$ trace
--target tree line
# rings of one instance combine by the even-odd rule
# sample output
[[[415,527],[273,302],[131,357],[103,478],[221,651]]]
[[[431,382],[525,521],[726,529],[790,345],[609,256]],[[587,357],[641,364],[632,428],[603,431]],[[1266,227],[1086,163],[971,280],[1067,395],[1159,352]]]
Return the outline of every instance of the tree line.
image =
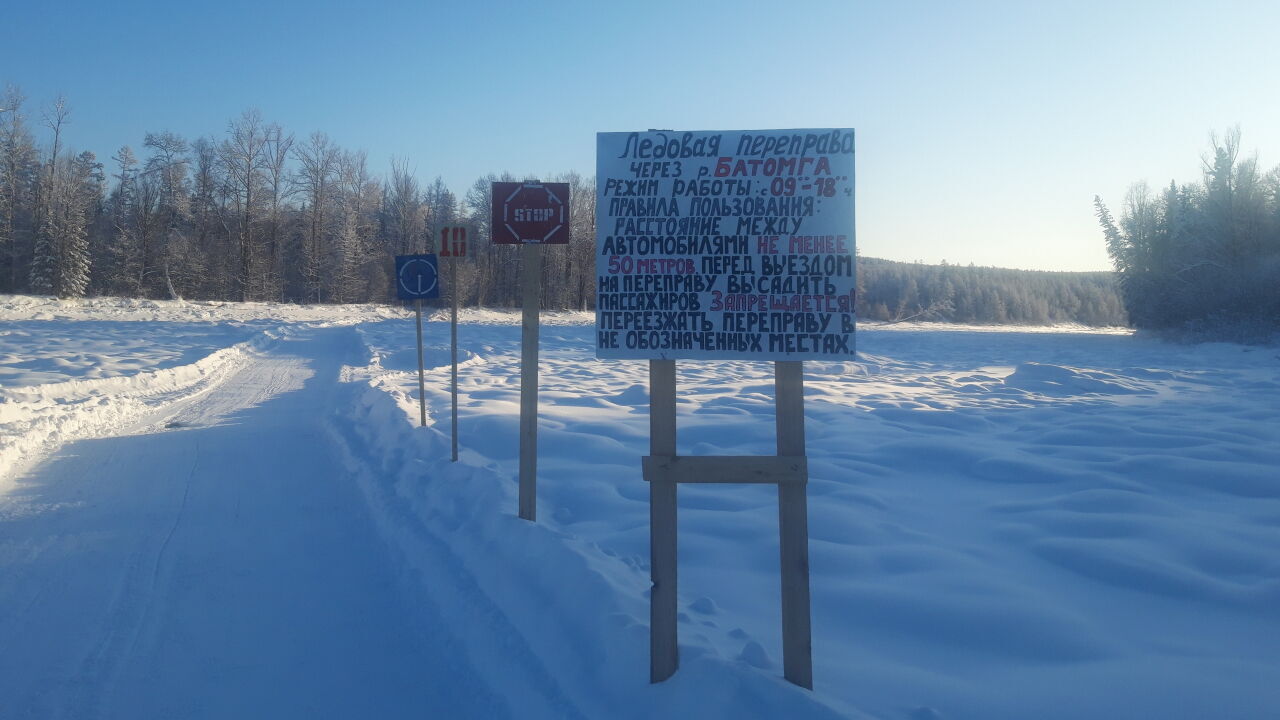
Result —
[[[1118,274],[1125,304],[1134,326],[1162,330],[1188,330],[1203,334],[1264,335],[1280,328],[1280,166],[1264,174],[1255,157],[1241,157],[1239,128],[1213,138],[1204,157],[1201,182],[1179,184],[1171,181],[1169,186],[1155,193],[1144,183],[1133,184],[1127,193],[1117,221],[1100,197],[1095,197],[1095,208],[1111,258]]]
[[[300,139],[252,109],[231,120],[221,135],[190,140],[170,131],[145,133],[140,147],[122,146],[105,162],[90,152],[70,151],[71,106],[62,98],[31,114],[19,89],[10,85],[0,99],[0,292],[82,297],[88,295],[314,303],[391,301],[394,255],[435,251],[434,225],[464,220],[477,228],[467,256],[458,263],[460,304],[515,307],[520,303],[521,254],[516,247],[489,243],[490,182],[534,179],[491,173],[478,178],[459,198],[438,178],[423,187],[405,160],[394,160],[384,177],[370,172],[365,152],[341,147],[321,131]],[[1124,315],[1109,274],[1043,273],[943,265],[931,266],[858,258],[858,314],[873,321],[912,319],[991,323],[1078,322],[1097,325],[1122,324]],[[570,183],[573,243],[543,249],[543,307],[591,310],[595,303],[595,180],[571,172],[541,179]],[[35,140],[35,130],[44,129],[49,143],[42,149]]]
[[[481,176],[460,199],[438,178],[423,187],[404,160],[393,161],[385,178],[371,173],[365,152],[343,148],[321,131],[300,139],[252,109],[229,122],[224,135],[189,140],[173,132],[146,132],[140,148],[123,145],[107,160],[67,149],[72,107],[61,97],[30,119],[22,92],[10,85],[0,98],[0,292],[82,297],[86,295],[318,303],[390,301],[394,255],[435,251],[432,226],[457,221],[471,222],[478,231],[459,267],[460,302],[469,305],[517,305],[521,258],[517,248],[488,243],[491,181],[532,180],[504,173]],[[547,247],[543,259],[545,306],[586,309],[594,303],[593,243]],[[571,184],[574,238],[594,238],[594,181],[572,172],[541,179]],[[43,127],[51,141],[45,149],[38,146],[33,131]]]

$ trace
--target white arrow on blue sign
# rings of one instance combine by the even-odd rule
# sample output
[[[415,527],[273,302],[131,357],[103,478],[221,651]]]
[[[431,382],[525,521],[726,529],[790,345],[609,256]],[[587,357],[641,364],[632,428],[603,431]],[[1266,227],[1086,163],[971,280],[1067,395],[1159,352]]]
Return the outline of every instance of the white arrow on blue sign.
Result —
[[[411,255],[395,256],[398,298],[407,300],[437,298],[440,294],[437,269],[437,258],[435,254],[424,254],[420,255]]]

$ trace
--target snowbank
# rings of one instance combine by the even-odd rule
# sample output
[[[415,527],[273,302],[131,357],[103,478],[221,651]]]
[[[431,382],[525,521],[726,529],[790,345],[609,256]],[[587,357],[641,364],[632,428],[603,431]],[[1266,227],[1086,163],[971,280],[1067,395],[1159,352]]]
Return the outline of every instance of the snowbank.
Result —
[[[350,370],[355,400],[332,423],[336,444],[346,450],[348,468],[357,479],[381,531],[420,584],[424,601],[467,639],[464,647],[454,648],[478,669],[517,661],[526,672],[489,679],[517,716],[554,718],[743,717],[835,718],[849,716],[770,674],[758,672],[740,662],[728,662],[709,647],[685,646],[679,676],[657,687],[648,685],[647,579],[632,558],[621,558],[548,522],[530,523],[513,516],[516,500],[509,475],[483,455],[468,449],[457,464],[449,462],[450,446],[447,426],[416,427],[417,400],[366,369]],[[549,693],[556,700],[546,706],[528,703]],[[380,369],[376,350],[370,368]]]
[[[62,445],[74,440],[112,435],[128,425],[136,424],[150,413],[162,412],[167,405],[205,392],[251,360],[255,352],[275,340],[284,329],[263,331],[247,341],[216,351],[192,364],[133,374],[13,388],[0,388],[0,481],[11,478],[31,460],[48,455]]]

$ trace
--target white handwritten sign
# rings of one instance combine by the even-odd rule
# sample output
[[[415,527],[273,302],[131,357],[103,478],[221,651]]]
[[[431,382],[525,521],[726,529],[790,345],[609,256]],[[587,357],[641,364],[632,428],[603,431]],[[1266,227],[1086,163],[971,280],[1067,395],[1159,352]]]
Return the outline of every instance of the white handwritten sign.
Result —
[[[848,360],[854,358],[855,292],[854,214],[854,133],[852,129],[806,129],[802,130],[599,133],[597,141],[597,357],[624,359]]]

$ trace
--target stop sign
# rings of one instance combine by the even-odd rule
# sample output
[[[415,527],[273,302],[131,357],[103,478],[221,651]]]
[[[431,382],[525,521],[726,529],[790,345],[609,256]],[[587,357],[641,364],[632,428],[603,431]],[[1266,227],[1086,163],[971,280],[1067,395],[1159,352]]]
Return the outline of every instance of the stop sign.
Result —
[[[493,182],[492,187],[492,221],[491,228],[492,242],[496,244],[567,244],[569,240],[569,183],[509,182]]]

